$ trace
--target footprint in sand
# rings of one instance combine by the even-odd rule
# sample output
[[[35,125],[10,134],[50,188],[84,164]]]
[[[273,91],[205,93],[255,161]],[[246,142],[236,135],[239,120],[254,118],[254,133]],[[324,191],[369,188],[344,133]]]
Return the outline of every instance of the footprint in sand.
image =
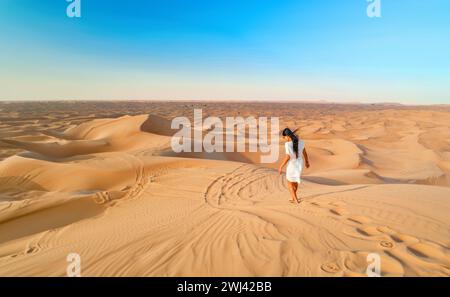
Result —
[[[345,215],[347,213],[346,210],[340,207],[338,207],[330,209],[330,212],[336,215],[341,216]]]
[[[372,221],[368,218],[363,216],[359,216],[355,215],[356,216],[351,216],[347,219],[350,221],[360,224],[367,224],[371,222]]]
[[[418,243],[419,241],[418,239],[412,236],[407,235],[403,234],[392,234],[391,237],[393,240],[399,243],[403,243],[408,244]]]
[[[25,252],[25,254],[33,254],[38,252],[39,250],[39,248],[35,246],[30,246]]]
[[[5,256],[0,256],[0,260],[5,259],[11,258],[15,258],[19,256],[21,254],[15,253],[14,254],[4,255]]]
[[[429,244],[423,243],[416,243],[409,246],[408,245],[408,250],[410,251],[417,256],[424,258],[429,258],[439,260],[448,263],[450,263],[450,258],[443,252],[440,249]]]
[[[449,247],[449,241],[442,245],[425,243],[419,241],[421,240],[406,234],[399,233],[387,226],[367,226],[367,223],[371,221],[365,217],[357,216],[352,216],[347,218],[348,220],[363,225],[355,229],[356,231],[365,236],[388,236],[393,241],[387,240],[382,240],[378,243],[380,247],[382,247],[388,258],[383,258],[382,275],[390,275],[395,276],[404,275],[403,267],[396,259],[400,259],[407,262],[412,259],[412,255],[429,263],[437,261],[436,265],[444,270],[444,274],[448,274],[450,271],[447,267],[450,265],[450,258],[446,251]],[[409,253],[402,250],[404,245]],[[344,271],[344,275],[348,275],[347,271]],[[397,249],[397,244],[401,248]]]
[[[346,205],[342,202],[333,202],[329,203],[321,202],[310,202],[311,205],[324,209],[328,209],[332,214],[339,216],[343,216],[348,213],[347,212],[342,206]],[[332,207],[330,210],[329,206],[333,206]]]
[[[336,273],[340,271],[341,270],[339,266],[335,263],[325,263],[327,264],[323,264],[321,267],[322,270],[328,273]]]
[[[381,232],[382,233],[390,235],[392,235],[397,234],[395,233],[397,232],[392,229],[388,227],[384,226],[380,226],[376,228],[378,229],[377,230]]]
[[[450,249],[450,240],[446,242],[445,243],[445,247],[448,249]]]
[[[317,202],[311,202],[310,204],[317,207],[323,207],[323,205]]]
[[[393,246],[395,246],[393,242],[387,241],[382,241],[378,244],[381,244],[379,245],[385,248],[389,248],[390,249],[395,247]]]
[[[369,226],[365,226],[363,227],[357,228],[356,230],[360,233],[366,236],[374,236],[382,234],[378,231],[377,227]]]
[[[335,207],[344,207],[346,204],[344,202],[338,201],[336,202],[332,202],[328,204]]]

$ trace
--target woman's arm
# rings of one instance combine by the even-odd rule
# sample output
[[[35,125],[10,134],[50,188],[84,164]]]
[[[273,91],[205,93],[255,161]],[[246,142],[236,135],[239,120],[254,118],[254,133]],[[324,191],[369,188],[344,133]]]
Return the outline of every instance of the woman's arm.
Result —
[[[309,168],[310,166],[308,156],[306,150],[307,149],[303,149],[303,156],[305,160],[305,164],[306,168]]]
[[[286,155],[282,163],[279,168],[279,171],[278,169],[280,176],[282,173],[283,167],[287,164],[290,159],[290,156],[288,155]]]

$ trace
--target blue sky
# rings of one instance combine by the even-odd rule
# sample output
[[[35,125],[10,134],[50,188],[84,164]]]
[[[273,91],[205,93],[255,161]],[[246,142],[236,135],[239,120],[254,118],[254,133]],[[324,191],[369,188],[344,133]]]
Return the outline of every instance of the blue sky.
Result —
[[[82,18],[67,18],[65,9],[69,3],[64,0],[0,0],[0,100],[109,99],[147,99],[324,100],[342,102],[397,102],[409,104],[450,104],[450,0],[382,0],[382,17],[371,19],[366,16],[367,0],[133,0],[127,1],[81,0]]]

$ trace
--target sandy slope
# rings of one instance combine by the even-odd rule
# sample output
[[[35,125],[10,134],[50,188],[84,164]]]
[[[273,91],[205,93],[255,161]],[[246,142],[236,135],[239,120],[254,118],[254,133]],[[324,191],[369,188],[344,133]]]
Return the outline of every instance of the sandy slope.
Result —
[[[4,140],[8,146],[27,151],[0,161],[0,275],[65,275],[69,252],[81,254],[83,276],[115,275],[148,276],[174,275],[189,276],[243,275],[268,276],[288,275],[359,276],[365,273],[368,253],[378,253],[381,257],[382,275],[450,275],[450,190],[448,186],[449,158],[449,143],[441,138],[449,131],[444,128],[450,120],[448,114],[408,111],[407,116],[397,117],[394,110],[379,114],[353,112],[344,117],[326,115],[316,120],[303,119],[289,124],[301,126],[314,167],[307,171],[300,193],[305,202],[300,206],[290,205],[284,179],[273,168],[250,163],[258,159],[256,155],[217,155],[200,154],[181,157],[170,154],[170,122],[154,115],[130,116],[89,121],[71,126],[63,132],[47,129],[37,136],[17,135]],[[423,122],[413,121],[418,115]]]

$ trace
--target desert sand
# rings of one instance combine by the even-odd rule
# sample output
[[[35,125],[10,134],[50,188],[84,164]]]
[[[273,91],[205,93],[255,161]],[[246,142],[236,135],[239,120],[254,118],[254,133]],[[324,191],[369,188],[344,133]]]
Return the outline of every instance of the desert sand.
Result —
[[[110,102],[75,102],[0,103],[0,276],[65,276],[70,252],[80,254],[82,276],[366,276],[368,254],[377,253],[381,258],[382,276],[450,276],[450,109],[446,107],[413,107],[390,105],[350,105],[298,103]],[[290,204],[285,178],[277,173],[277,164],[259,164],[258,155],[253,153],[175,154],[171,149],[171,118],[178,116],[191,116],[194,108],[202,108],[206,116],[280,116],[281,126],[298,127],[310,156],[311,168],[304,171],[304,182],[300,185],[299,196],[304,200],[300,206]]]

